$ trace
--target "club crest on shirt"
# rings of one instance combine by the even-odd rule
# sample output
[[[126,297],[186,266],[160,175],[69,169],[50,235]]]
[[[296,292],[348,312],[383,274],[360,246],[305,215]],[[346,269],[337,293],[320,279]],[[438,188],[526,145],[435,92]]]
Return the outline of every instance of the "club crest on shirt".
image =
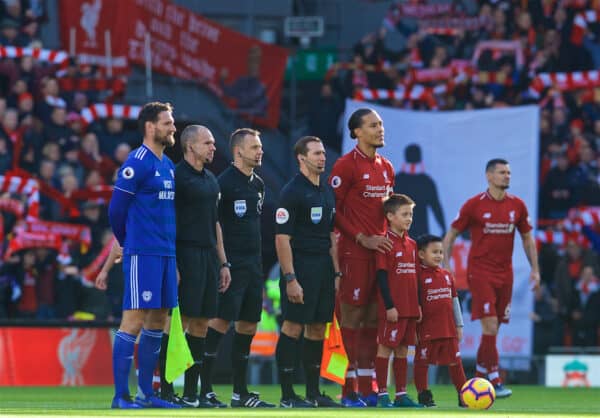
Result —
[[[402,257],[403,253],[404,252],[399,251],[401,252],[396,252],[396,257]]]
[[[515,221],[515,211],[513,210],[509,212],[509,222],[511,222],[511,223]]]
[[[169,170],[172,177],[173,178],[175,178],[174,171],[175,170],[171,169]]]
[[[432,278],[426,278],[424,281],[425,284],[429,284],[432,283]]]
[[[236,215],[240,218],[244,216],[247,210],[246,201],[247,200],[235,200],[234,203],[234,211]]]
[[[264,194],[260,192],[258,192],[257,211],[257,212],[259,215],[263,212],[262,211],[264,200]]]
[[[449,287],[451,284],[451,283],[450,279],[448,275],[446,275],[444,276],[447,284]]]
[[[323,209],[322,207],[311,207],[311,211],[310,216],[311,214],[311,220],[314,224],[318,224],[321,221]]]
[[[386,183],[389,181],[387,171],[383,171],[383,176]]]

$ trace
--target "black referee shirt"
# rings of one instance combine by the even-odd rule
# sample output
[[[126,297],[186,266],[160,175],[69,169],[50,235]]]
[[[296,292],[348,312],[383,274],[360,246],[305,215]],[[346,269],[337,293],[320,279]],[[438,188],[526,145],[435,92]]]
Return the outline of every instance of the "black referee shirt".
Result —
[[[177,244],[186,246],[199,247],[214,247],[216,243],[216,228],[218,204],[220,191],[218,182],[214,174],[205,168],[201,171],[197,170],[183,159],[175,168],[175,199],[177,234]]]
[[[247,176],[232,164],[218,178],[221,194],[221,199],[219,205],[219,219],[223,233],[225,252],[229,255],[252,255],[261,256],[261,225],[260,220],[264,198],[264,181],[255,174]]]
[[[325,182],[321,182],[319,186],[314,185],[309,179],[299,172],[291,181],[284,186],[281,192],[279,206],[276,212],[276,234],[285,234],[291,236],[291,244],[292,250],[307,253],[313,253],[326,254],[331,246],[330,235],[334,228],[335,200],[333,189]]]

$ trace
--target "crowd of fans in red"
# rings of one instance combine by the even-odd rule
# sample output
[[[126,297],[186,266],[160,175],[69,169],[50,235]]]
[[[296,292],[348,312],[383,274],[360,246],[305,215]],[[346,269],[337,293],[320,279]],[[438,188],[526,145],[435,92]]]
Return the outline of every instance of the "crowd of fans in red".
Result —
[[[543,352],[551,345],[596,345],[600,340],[600,271],[598,262],[600,227],[597,208],[600,203],[600,84],[596,71],[600,66],[600,11],[600,2],[579,0],[523,1],[502,0],[434,2],[425,0],[394,3],[378,30],[365,36],[356,44],[350,61],[338,64],[331,69],[321,90],[320,104],[311,118],[312,132],[330,136],[336,131],[338,140],[331,145],[339,148],[339,132],[333,115],[340,114],[342,100],[348,97],[405,109],[424,110],[469,110],[535,104],[540,107],[540,144],[539,211],[540,243],[543,286],[536,294],[535,310],[531,315],[536,327],[534,351]],[[579,218],[581,207],[592,208],[592,222],[564,222]],[[404,48],[395,48],[399,38]]]

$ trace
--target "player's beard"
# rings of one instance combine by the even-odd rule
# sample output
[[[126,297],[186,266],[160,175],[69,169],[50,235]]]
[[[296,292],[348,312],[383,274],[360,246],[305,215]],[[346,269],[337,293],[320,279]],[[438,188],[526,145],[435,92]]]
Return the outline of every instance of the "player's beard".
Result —
[[[161,135],[157,133],[155,136],[154,141],[155,143],[164,147],[173,147],[175,144],[175,140],[173,134],[168,133],[170,134]]]

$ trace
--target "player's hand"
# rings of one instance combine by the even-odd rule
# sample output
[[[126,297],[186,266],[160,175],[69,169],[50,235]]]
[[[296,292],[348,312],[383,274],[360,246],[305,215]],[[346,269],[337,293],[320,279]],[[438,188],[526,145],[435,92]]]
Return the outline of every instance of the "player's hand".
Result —
[[[227,290],[230,285],[231,281],[231,276],[230,269],[227,267],[222,267],[220,271],[220,280],[218,292],[223,293]]]
[[[392,241],[386,237],[377,235],[366,236],[362,234],[359,234],[357,240],[359,244],[368,249],[373,250],[383,253],[392,250]]]
[[[100,290],[106,290],[107,288],[107,273],[103,271],[101,271],[97,276],[95,280],[95,287]]]
[[[540,284],[540,276],[539,272],[535,271],[531,271],[529,280],[530,280],[532,290],[535,290],[539,288]]]
[[[304,303],[303,298],[303,290],[297,280],[294,280],[287,283],[286,288],[287,297],[291,303],[297,303],[302,304]]]
[[[457,338],[459,342],[461,342],[463,338],[463,327],[458,327],[456,328],[457,332]]]
[[[394,322],[394,323],[398,321],[398,312],[396,308],[395,307],[387,310],[386,311],[386,320],[389,322]]]
[[[111,250],[115,255],[115,264],[117,264],[121,263],[123,256],[123,248],[119,245],[118,241],[115,240],[111,249]]]

